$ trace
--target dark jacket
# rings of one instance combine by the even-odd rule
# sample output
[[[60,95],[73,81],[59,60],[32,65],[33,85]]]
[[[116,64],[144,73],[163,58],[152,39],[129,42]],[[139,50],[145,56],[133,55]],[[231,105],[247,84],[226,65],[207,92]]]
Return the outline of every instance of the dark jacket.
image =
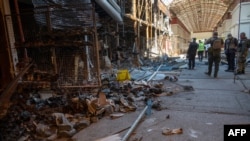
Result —
[[[199,44],[194,41],[190,43],[189,46],[188,50],[187,51],[187,55],[188,57],[192,56],[196,56],[196,53],[199,46]]]
[[[224,48],[225,54],[230,53],[235,53],[236,51],[236,49],[238,45],[238,40],[235,38],[230,38],[232,39],[228,38],[225,40]],[[233,46],[234,46],[234,48],[230,47]]]

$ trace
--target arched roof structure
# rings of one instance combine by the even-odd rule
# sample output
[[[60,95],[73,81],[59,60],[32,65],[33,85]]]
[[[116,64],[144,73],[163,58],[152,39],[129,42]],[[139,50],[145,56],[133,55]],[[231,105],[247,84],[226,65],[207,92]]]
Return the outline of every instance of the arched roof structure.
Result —
[[[227,12],[234,0],[173,0],[170,4],[170,9],[173,14],[184,24],[189,31],[194,32],[202,32],[213,31],[224,15]]]

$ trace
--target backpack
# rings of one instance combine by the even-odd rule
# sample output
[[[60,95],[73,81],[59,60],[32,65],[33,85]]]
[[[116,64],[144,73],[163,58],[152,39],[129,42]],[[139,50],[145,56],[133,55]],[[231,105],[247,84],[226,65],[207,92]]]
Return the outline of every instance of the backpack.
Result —
[[[217,39],[214,39],[212,47],[214,48],[212,49],[218,49],[222,48],[222,42],[220,38],[215,38]]]

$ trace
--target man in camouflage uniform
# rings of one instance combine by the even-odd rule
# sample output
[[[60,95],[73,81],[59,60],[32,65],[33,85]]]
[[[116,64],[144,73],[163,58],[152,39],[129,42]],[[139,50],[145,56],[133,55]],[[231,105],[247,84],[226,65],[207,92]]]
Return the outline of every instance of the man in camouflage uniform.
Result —
[[[221,41],[221,46],[222,48],[224,43],[223,39],[219,38],[218,36],[218,32],[214,31],[216,32],[213,32],[213,36],[207,40],[205,44],[210,44],[210,46],[208,50],[208,72],[206,72],[204,73],[210,76],[212,72],[213,63],[214,65],[215,63],[214,72],[214,78],[217,78],[219,69],[219,65],[221,60],[221,48],[219,49],[213,49],[213,43],[216,39],[220,39]]]
[[[228,65],[228,69],[224,71],[230,72],[234,72],[235,70],[235,55],[236,49],[238,45],[238,41],[237,39],[233,37],[231,33],[230,33],[227,35],[227,39],[225,40],[224,49],[225,54],[227,58]]]
[[[245,32],[241,32],[243,33],[240,33],[240,39],[239,44],[237,49],[237,53],[238,61],[237,59],[238,66],[236,74],[245,74],[245,67],[246,59],[248,55],[248,48],[250,48],[250,40],[248,39],[247,38],[245,34]]]

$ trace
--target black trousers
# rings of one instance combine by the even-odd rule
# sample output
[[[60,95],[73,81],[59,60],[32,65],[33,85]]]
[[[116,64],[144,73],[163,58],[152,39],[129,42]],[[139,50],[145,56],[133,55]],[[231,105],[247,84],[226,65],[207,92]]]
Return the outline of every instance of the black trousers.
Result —
[[[189,62],[188,63],[189,69],[194,69],[195,65],[195,55],[190,55],[189,58]]]
[[[235,68],[235,52],[230,52],[232,53],[228,53],[226,54],[228,65],[228,70],[234,70]]]
[[[203,58],[204,51],[198,51],[198,58],[200,62],[201,60],[202,62]]]

